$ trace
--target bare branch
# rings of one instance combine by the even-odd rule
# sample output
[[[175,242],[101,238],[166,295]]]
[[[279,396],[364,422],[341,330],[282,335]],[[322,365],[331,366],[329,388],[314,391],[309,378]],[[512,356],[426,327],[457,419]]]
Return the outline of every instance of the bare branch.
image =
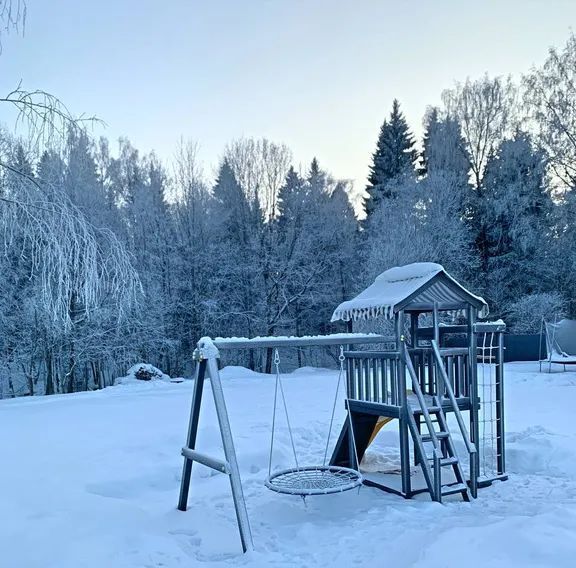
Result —
[[[4,97],[0,97],[0,103],[6,103],[13,107],[17,112],[15,127],[25,129],[33,147],[38,148],[48,145],[58,139],[63,140],[71,128],[73,130],[97,123],[104,123],[94,115],[89,117],[82,115],[78,117],[73,116],[66,106],[55,96],[42,90],[27,91],[23,89],[20,82],[17,87]]]

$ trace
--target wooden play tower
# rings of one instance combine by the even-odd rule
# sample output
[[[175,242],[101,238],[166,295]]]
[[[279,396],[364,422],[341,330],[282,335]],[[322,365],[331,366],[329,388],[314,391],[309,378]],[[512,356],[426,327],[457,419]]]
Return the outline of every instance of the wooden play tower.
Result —
[[[401,477],[401,485],[395,487],[381,480],[364,479],[366,483],[408,498],[426,490],[436,502],[448,495],[459,494],[466,500],[476,497],[478,487],[505,478],[504,455],[503,387],[502,376],[503,362],[502,335],[504,323],[477,323],[477,317],[487,315],[487,306],[484,300],[470,292],[444,271],[440,264],[419,263],[389,270],[379,276],[373,284],[352,300],[342,303],[334,312],[333,320],[355,321],[382,318],[394,321],[394,337],[389,339],[394,349],[383,351],[346,351],[347,393],[346,403],[353,422],[344,424],[330,464],[358,468],[366,450],[381,426],[391,419],[398,419]],[[479,442],[485,442],[479,430],[488,423],[492,429],[491,439],[495,464],[488,476],[481,476]],[[478,384],[478,362],[489,365],[495,370],[491,392],[483,401]],[[411,455],[421,470],[425,487],[413,488]],[[456,452],[454,432],[462,438],[465,449],[465,462]],[[483,403],[490,404],[490,417],[483,411]]]

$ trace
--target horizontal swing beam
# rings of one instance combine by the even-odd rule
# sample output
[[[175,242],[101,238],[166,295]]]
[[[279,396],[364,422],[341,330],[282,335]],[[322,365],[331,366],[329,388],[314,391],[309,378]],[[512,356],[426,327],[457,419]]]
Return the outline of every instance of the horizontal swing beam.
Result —
[[[219,338],[213,339],[213,344],[219,349],[249,349],[283,347],[300,347],[329,346],[383,343],[396,342],[394,337],[372,334],[334,334],[325,336],[297,337],[266,337],[249,339],[245,338]]]
[[[230,467],[228,462],[223,460],[217,459],[189,448],[182,448],[181,454],[187,459],[197,462],[205,466],[225,474],[230,475]]]

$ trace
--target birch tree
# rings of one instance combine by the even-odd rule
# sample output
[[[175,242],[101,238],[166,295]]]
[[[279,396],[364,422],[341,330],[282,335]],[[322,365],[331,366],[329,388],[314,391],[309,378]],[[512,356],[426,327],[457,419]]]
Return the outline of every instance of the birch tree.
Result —
[[[525,101],[528,112],[535,126],[539,142],[548,155],[551,168],[557,181],[567,189],[574,189],[576,185],[576,36],[571,34],[562,50],[551,48],[544,64],[524,77]]]

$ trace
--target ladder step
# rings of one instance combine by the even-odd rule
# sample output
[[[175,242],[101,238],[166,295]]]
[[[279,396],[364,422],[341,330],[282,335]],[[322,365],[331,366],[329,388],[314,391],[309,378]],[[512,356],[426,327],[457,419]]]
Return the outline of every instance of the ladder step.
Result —
[[[440,459],[440,466],[443,467],[453,465],[455,465],[459,463],[459,459],[456,457],[446,457]],[[433,461],[434,459],[435,458],[431,457],[427,459],[430,461]]]
[[[436,432],[436,438],[441,439],[445,439],[449,437],[449,432],[445,432],[441,431],[443,432]],[[429,435],[423,435],[422,437],[422,441],[425,442],[431,442],[433,438]]]
[[[439,406],[429,406],[431,407],[427,407],[428,413],[437,413],[441,411],[443,409]],[[423,414],[423,410],[420,408],[415,408],[413,411],[414,414]]]
[[[468,489],[467,485],[463,483],[459,483],[459,484],[443,486],[442,489],[442,496],[446,496],[458,493],[463,493],[468,491]]]

